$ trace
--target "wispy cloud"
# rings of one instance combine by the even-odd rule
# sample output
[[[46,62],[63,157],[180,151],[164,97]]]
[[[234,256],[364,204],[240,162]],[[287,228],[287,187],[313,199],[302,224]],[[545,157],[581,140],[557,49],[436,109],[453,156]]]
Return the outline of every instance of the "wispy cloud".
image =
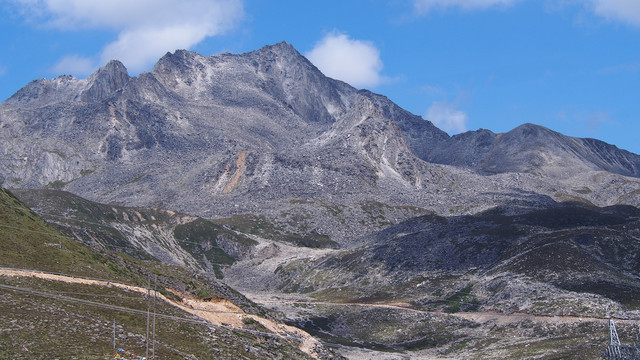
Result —
[[[587,131],[593,134],[597,134],[603,126],[614,124],[616,123],[611,117],[609,113],[601,111],[593,113],[587,115],[585,123]]]
[[[593,10],[595,14],[614,21],[620,21],[636,26],[640,26],[640,1],[636,0],[584,0]]]
[[[640,1],[636,0],[567,0],[556,2],[555,1],[547,2],[543,5],[548,8],[562,8],[566,6],[577,5],[582,5],[598,16],[603,17],[611,21],[621,22],[640,27]],[[435,10],[444,10],[450,8],[456,8],[467,11],[476,10],[484,10],[490,8],[507,7],[516,3],[528,1],[532,2],[535,0],[413,0],[413,8],[415,13],[422,15]]]
[[[426,94],[430,96],[443,96],[447,94],[446,90],[441,87],[428,84],[424,84],[420,89]]]
[[[356,87],[374,87],[387,79],[380,74],[383,68],[383,63],[380,58],[380,52],[372,42],[359,40],[351,39],[346,35],[338,32],[334,32],[327,35],[315,45],[313,49],[304,55],[327,76],[344,81]]]
[[[94,69],[112,59],[120,59],[133,73],[145,70],[166,52],[181,48],[188,49],[210,36],[216,36],[232,28],[243,16],[243,5],[241,0],[116,0],[17,0],[13,2],[20,6],[23,14],[29,12],[47,26],[61,30],[76,31],[84,29],[111,29],[118,32],[117,39],[105,46],[100,54],[94,57],[81,57],[77,55],[70,55],[62,59],[54,68],[64,69],[67,65],[75,63],[85,67],[92,61]]]
[[[7,68],[4,66],[0,65],[0,76],[2,76],[6,74],[7,72]]]
[[[95,70],[96,66],[96,60],[89,58],[83,57],[79,55],[70,55],[63,58],[56,64],[51,68],[51,71],[57,74],[69,74],[77,76],[83,76],[89,74]]]
[[[611,117],[610,112],[602,111],[589,112],[576,109],[562,109],[555,114],[555,117],[559,120],[568,124],[577,129],[581,129],[587,136],[598,136],[599,134],[605,126],[610,126],[619,124]]]
[[[415,11],[420,14],[423,14],[435,9],[458,8],[465,10],[472,10],[485,9],[498,6],[507,6],[522,0],[414,0],[413,3]]]
[[[621,64],[604,68],[597,72],[600,74],[605,74],[628,73],[637,73],[640,69],[640,63],[632,63],[628,64]]]
[[[437,101],[439,102],[434,102],[426,112],[425,118],[433,123],[438,127],[448,133],[453,134],[463,132],[467,130],[466,125],[468,121],[468,115],[463,111],[456,109],[454,105],[450,104],[445,101]]]

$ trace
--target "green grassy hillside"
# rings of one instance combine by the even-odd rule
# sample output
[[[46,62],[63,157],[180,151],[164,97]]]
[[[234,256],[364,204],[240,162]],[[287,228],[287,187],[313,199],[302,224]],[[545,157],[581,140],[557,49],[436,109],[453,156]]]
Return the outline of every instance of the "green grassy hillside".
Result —
[[[146,315],[147,301],[142,294],[111,287],[71,284],[34,278],[0,276],[0,359],[102,359],[114,357],[112,322],[116,322],[116,346],[141,355],[145,355]],[[115,280],[132,284],[145,285],[149,275],[158,276],[159,288],[169,287],[206,297],[215,296],[230,298],[250,312],[256,313],[262,311],[231,289],[183,268],[164,265],[156,261],[144,261],[109,251],[95,250],[64,235],[40,218],[7,190],[0,188],[0,267],[21,268]],[[156,322],[156,356],[162,359],[238,358],[251,359],[298,359],[308,357],[299,350],[295,339],[286,339],[270,335],[266,329],[253,329],[248,325],[246,330],[208,325],[200,320],[162,301],[158,301],[156,310],[159,316]]]
[[[65,234],[92,246],[108,249],[143,260],[157,260],[166,264],[173,264],[199,271],[210,272],[222,277],[221,268],[229,265],[250,251],[257,243],[247,237],[207,220],[167,210],[146,208],[134,208],[96,203],[67,192],[58,190],[15,190],[15,195],[22,201]]]
[[[26,268],[30,269],[87,276],[119,279],[137,282],[134,275],[124,266],[111,257],[102,254],[63,235],[52,226],[47,223],[28,208],[7,190],[0,188],[0,265],[4,267]]]

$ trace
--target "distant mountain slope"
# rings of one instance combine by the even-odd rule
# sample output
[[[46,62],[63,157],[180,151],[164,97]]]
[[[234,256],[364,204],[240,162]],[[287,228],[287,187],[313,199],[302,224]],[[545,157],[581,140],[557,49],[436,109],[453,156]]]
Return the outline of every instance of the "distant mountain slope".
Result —
[[[271,297],[278,308],[290,315],[291,322],[329,342],[372,349],[411,351],[439,348],[436,358],[498,359],[506,355],[507,359],[521,359],[526,350],[527,356],[545,359],[598,359],[607,342],[606,324],[609,318],[634,319],[630,324],[637,324],[640,292],[640,209],[630,206],[617,206],[602,208],[571,203],[550,204],[537,209],[505,206],[474,215],[445,217],[429,214],[413,218],[357,240],[350,247],[302,257],[284,256],[276,258],[273,252],[262,252],[235,264],[226,271],[226,281],[242,291],[259,292]],[[285,294],[272,295],[276,289]],[[298,301],[303,295],[310,300]],[[627,334],[636,334],[634,328]]]
[[[336,252],[312,261],[290,263],[279,268],[276,272],[281,278],[284,290],[300,289],[319,298],[348,301],[366,301],[402,299],[418,307],[435,308],[449,305],[448,297],[468,286],[467,295],[475,300],[464,306],[488,310],[538,312],[549,314],[574,311],[579,314],[602,316],[603,312],[616,311],[611,305],[603,306],[603,302],[616,303],[617,310],[637,308],[640,287],[640,210],[629,205],[601,208],[572,204],[559,204],[545,209],[512,212],[507,209],[496,209],[472,216],[446,217],[427,215],[415,218],[361,239],[358,246]],[[536,304],[526,298],[535,296]]]
[[[507,133],[495,134],[487,130],[479,130],[456,135],[448,139],[440,146],[433,149],[423,159],[431,162],[465,167],[489,174],[508,172],[533,172],[543,174],[577,171],[581,168],[591,170],[605,171],[631,177],[640,177],[640,156],[595,139],[572,138],[533,124],[525,124]]]

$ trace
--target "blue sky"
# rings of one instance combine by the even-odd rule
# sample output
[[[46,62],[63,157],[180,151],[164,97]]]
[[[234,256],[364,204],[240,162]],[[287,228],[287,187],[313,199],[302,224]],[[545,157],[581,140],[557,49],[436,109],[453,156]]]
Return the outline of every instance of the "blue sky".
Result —
[[[83,78],[112,58],[121,59],[132,75],[149,70],[165,52],[183,48],[209,55],[223,52],[242,53],[282,41],[290,43],[328,75],[387,96],[405,109],[429,119],[451,134],[483,128],[498,132],[506,132],[523,123],[536,123],[571,136],[597,138],[640,154],[640,0],[401,0],[285,1],[271,0],[0,0],[0,99],[4,100],[33,79],[68,74]]]

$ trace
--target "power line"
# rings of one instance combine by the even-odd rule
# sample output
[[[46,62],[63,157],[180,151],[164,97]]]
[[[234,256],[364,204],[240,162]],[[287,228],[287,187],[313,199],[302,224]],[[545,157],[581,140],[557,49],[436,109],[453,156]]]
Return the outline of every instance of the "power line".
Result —
[[[51,272],[36,270],[25,269],[4,267],[0,267],[0,270],[5,270],[18,271],[39,273],[46,274],[68,277],[78,279],[82,279],[91,280],[114,284],[118,284],[126,286],[140,288],[140,286],[138,285],[126,283],[114,280],[98,278],[81,276],[62,273],[55,272]],[[240,315],[245,314],[244,312],[232,311],[210,310],[201,309],[200,312],[204,312],[218,314],[235,314]],[[53,294],[63,294],[66,292],[54,292]],[[78,293],[81,295],[85,295],[84,293]],[[51,280],[57,281],[55,278]],[[133,298],[140,298],[138,297],[130,297]],[[101,295],[95,295],[98,296],[103,296]]]
[[[155,343],[156,337],[155,339],[156,332],[155,334],[156,318],[156,309],[155,304],[156,306],[157,290],[157,275],[155,275],[154,282],[154,289],[153,310],[153,327],[152,331],[153,335],[152,350],[152,358],[156,359],[155,358]]]
[[[145,315],[146,311],[115,305],[107,304],[89,300],[75,298],[67,296],[41,291],[3,284],[0,284],[0,288],[28,293],[35,295],[66,301],[78,303],[120,311],[143,315]],[[199,324],[211,324],[205,321],[163,314],[157,314],[158,317],[170,320],[181,321]]]
[[[2,284],[0,284],[0,288],[4,288],[10,290],[19,291],[41,296],[48,297],[65,301],[76,302],[88,305],[101,307],[119,311],[129,312],[141,315],[145,315],[148,313],[144,310],[140,310],[88,300],[75,298],[48,292],[41,291]],[[298,341],[303,340],[303,338],[287,335],[283,335],[275,333],[268,333],[259,331],[214,324],[206,320],[199,320],[164,314],[156,314],[157,317],[170,320],[187,322],[195,324],[200,324],[228,330],[232,330],[275,338],[281,338]],[[219,311],[215,310],[195,309],[200,312],[223,314],[227,314],[246,315],[246,313],[234,311]],[[109,280],[103,280],[115,284],[119,284],[131,286],[136,286]],[[97,280],[94,278],[87,278],[71,275],[70,276],[75,278]],[[10,269],[11,270],[32,271],[25,269]],[[48,272],[35,271],[34,272],[46,273]],[[9,269],[9,268],[0,267],[0,269]],[[60,275],[61,274],[49,273],[50,274]]]
[[[147,312],[146,310],[141,310],[87,300],[64,296],[46,292],[9,285],[0,284],[0,288],[28,293],[40,296],[52,298],[60,300],[79,303],[87,305],[105,308],[112,310],[127,312],[146,316]],[[156,317],[174,321],[179,321],[202,325],[211,326],[222,329],[238,331],[275,338],[282,338],[299,341],[304,340],[303,338],[286,335],[282,335],[275,333],[269,333],[221,325],[214,324],[208,321],[204,320],[193,319],[170,315],[162,314],[156,314]],[[206,311],[209,312],[216,312],[214,311]]]
[[[29,232],[38,233],[51,236],[52,237],[56,237],[65,239],[69,240],[69,237],[53,233],[35,230],[32,230],[27,228],[21,227],[17,227],[6,225],[0,224],[0,227],[8,228],[12,229],[25,231]]]
[[[77,295],[82,296],[89,296],[105,298],[109,298],[128,299],[140,299],[138,295],[138,297],[130,296],[110,295],[97,294],[91,293],[71,292],[59,291],[54,292],[57,294]]]
[[[9,270],[16,271],[31,272],[54,275],[74,278],[77,279],[82,279],[98,281],[107,283],[116,284],[122,285],[130,287],[140,288],[140,286],[138,285],[126,283],[114,280],[90,277],[81,276],[62,273],[42,271],[38,270],[22,269],[16,268],[0,267],[0,270]],[[240,315],[245,314],[244,312],[232,311],[210,310],[203,309],[199,309],[198,312],[204,312],[218,314],[233,314]],[[48,293],[56,295],[59,294],[64,294],[67,292],[50,292]],[[74,293],[80,295],[90,295],[92,294],[78,293]],[[126,297],[129,298],[139,299],[139,297]],[[54,281],[58,281],[60,280],[54,279],[50,279]],[[123,298],[125,297],[114,296],[114,297]],[[120,289],[126,290],[126,288],[122,288]],[[103,296],[101,295],[94,295],[97,296]],[[70,292],[68,293],[75,294]]]
[[[148,277],[147,291],[146,295],[147,299],[146,322],[146,335],[145,339],[146,349],[145,358],[148,358],[149,346],[149,331],[150,311],[149,313],[150,307],[150,277]]]

